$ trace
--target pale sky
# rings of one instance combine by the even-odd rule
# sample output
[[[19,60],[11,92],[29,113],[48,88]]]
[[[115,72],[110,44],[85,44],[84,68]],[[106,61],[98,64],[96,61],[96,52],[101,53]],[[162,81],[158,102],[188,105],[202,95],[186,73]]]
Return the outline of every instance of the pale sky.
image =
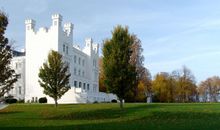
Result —
[[[141,41],[144,49],[143,55],[145,56],[145,65],[150,71],[153,76],[159,72],[169,72],[180,68],[184,65],[191,69],[196,78],[197,82],[204,80],[208,77],[215,75],[220,76],[220,0],[55,0],[0,0],[0,8],[8,14],[9,18],[9,23],[6,34],[7,37],[16,41],[15,45],[16,49],[24,48],[25,31],[24,30],[24,19],[31,18],[36,20],[36,28],[43,27],[49,27],[51,24],[51,15],[55,13],[60,13],[63,17],[63,22],[72,22],[74,25],[74,43],[78,43],[80,46],[84,46],[84,39],[88,37],[93,37],[94,41],[101,44],[104,39],[111,37],[111,32],[115,26],[119,24],[124,26],[127,25],[130,32],[136,34]]]

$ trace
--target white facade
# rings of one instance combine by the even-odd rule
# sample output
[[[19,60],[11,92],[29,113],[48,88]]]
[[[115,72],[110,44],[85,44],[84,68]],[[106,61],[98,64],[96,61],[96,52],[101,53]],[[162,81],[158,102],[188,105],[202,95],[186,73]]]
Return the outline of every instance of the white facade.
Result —
[[[8,97],[9,95],[14,97],[19,100],[24,100],[25,96],[25,56],[14,56],[11,62],[12,69],[14,69],[16,74],[17,74],[17,79],[18,79],[16,83],[12,86],[15,87],[11,90],[9,92],[7,95]]]
[[[112,94],[100,93],[98,85],[98,74],[99,68],[98,64],[99,52],[99,45],[94,43],[91,38],[85,39],[85,46],[82,50],[76,45],[73,44],[73,23],[65,23],[62,27],[62,15],[56,14],[52,16],[52,25],[48,28],[41,28],[38,30],[35,29],[35,21],[31,19],[25,21],[26,28],[25,45],[26,54],[25,59],[25,70],[23,71],[25,74],[24,87],[25,85],[25,101],[28,102],[36,101],[42,97],[47,97],[49,103],[54,103],[53,99],[43,94],[43,89],[38,82],[39,78],[38,76],[39,70],[42,65],[47,59],[48,54],[50,50],[54,50],[58,52],[63,55],[63,60],[69,64],[70,72],[71,73],[70,82],[71,89],[57,102],[62,103],[84,103],[98,101],[98,102],[107,101],[111,101],[112,99],[116,99],[116,96]]]

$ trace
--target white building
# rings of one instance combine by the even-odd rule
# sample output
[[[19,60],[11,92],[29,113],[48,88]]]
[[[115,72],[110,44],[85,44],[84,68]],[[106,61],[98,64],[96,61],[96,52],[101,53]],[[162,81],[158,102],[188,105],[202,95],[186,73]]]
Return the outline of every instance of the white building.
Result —
[[[15,97],[19,100],[24,100],[25,94],[25,54],[26,53],[22,52],[13,51],[13,58],[11,62],[12,68],[13,70],[14,68],[16,75],[17,73],[17,79],[18,79],[16,83],[14,85],[14,89],[13,89],[6,95],[9,96],[9,95]]]
[[[25,88],[24,93],[24,98],[26,102],[32,102],[37,100],[42,97],[47,97],[49,103],[54,103],[53,99],[43,94],[43,89],[38,82],[39,78],[38,76],[39,70],[42,65],[47,59],[48,54],[50,50],[54,50],[58,52],[63,55],[63,60],[69,64],[70,72],[71,73],[70,82],[71,89],[57,102],[62,103],[84,103],[98,101],[98,102],[111,101],[112,99],[116,99],[116,96],[112,94],[108,94],[99,92],[98,81],[98,74],[99,68],[98,64],[99,52],[99,45],[94,43],[91,38],[85,39],[85,46],[82,50],[78,46],[73,44],[73,23],[65,23],[62,27],[62,15],[56,14],[52,16],[52,25],[48,28],[43,27],[38,30],[35,29],[35,21],[31,19],[25,21],[26,28],[25,45],[25,56],[19,57],[14,57],[12,65],[14,66],[18,62],[25,63],[19,72],[25,80],[22,80],[24,86],[20,89]],[[16,93],[17,91],[17,86],[21,86],[20,81],[15,84]],[[16,67],[16,71],[18,71]]]

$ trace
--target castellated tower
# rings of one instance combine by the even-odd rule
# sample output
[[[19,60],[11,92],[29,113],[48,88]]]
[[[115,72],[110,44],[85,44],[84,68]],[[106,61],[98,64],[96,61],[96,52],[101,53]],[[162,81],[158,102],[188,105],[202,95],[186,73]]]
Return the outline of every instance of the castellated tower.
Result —
[[[63,55],[63,61],[69,65],[69,70],[71,74],[70,83],[71,89],[57,102],[62,103],[82,103],[98,101],[111,101],[112,98],[116,98],[116,96],[110,94],[100,93],[98,85],[98,68],[99,48],[98,44],[93,43],[93,39],[89,38],[85,40],[85,46],[83,49],[73,44],[73,23],[64,23],[62,26],[62,16],[59,14],[53,14],[52,17],[52,25],[48,28],[42,27],[37,30],[35,27],[35,21],[31,19],[25,20],[26,29],[25,44],[26,48],[25,83],[26,88],[25,91],[25,102],[31,102],[36,101],[42,97],[47,97],[49,103],[54,103],[53,99],[43,94],[43,88],[41,88],[38,82],[39,78],[38,76],[39,70],[42,65],[47,59],[48,54],[50,50],[54,50],[58,52]]]
[[[61,52],[64,43],[68,46],[72,46],[72,37],[73,25],[70,23],[67,24],[63,30],[62,25],[62,16],[59,14],[55,14],[53,15],[52,16],[52,24],[49,28],[43,27],[39,28],[39,30],[35,30],[35,21],[31,19],[29,19],[25,21],[26,29],[25,44],[26,48],[26,78],[25,82],[26,86],[26,96],[25,100],[33,101],[37,100],[41,97],[46,96],[43,94],[43,90],[39,85],[38,80],[39,80],[38,76],[39,70],[43,63],[44,62],[46,61],[48,54],[50,50],[53,50]],[[66,30],[66,32],[63,31]]]
[[[26,30],[30,31],[28,30],[34,30],[35,26],[35,21],[31,19],[27,19],[26,21],[25,19],[26,29]]]

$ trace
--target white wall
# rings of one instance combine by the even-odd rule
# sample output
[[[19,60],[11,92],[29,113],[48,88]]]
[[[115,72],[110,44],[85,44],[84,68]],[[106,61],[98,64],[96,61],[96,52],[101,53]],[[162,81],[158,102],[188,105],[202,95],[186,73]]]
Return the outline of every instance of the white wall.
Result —
[[[11,62],[11,66],[13,70],[14,69],[16,74],[18,75],[18,79],[16,83],[13,84],[13,88],[14,87],[12,90],[11,89],[7,95],[10,95],[15,96],[13,97],[19,100],[23,100],[25,97],[25,56],[20,56],[18,57],[13,57]]]

